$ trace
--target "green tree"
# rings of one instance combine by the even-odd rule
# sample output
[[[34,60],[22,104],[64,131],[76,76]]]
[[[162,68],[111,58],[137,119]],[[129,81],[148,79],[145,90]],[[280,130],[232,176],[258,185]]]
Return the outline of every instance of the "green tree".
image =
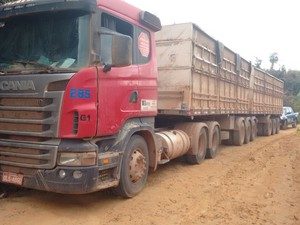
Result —
[[[275,52],[276,53],[272,53],[270,56],[270,60],[271,66],[270,70],[273,70],[274,68],[274,66],[279,60],[278,54]]]

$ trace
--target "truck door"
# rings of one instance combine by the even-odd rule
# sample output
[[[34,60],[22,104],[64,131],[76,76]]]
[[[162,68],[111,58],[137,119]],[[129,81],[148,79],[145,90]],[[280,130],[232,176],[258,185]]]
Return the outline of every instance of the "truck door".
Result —
[[[124,67],[112,67],[106,72],[103,71],[103,61],[102,66],[98,66],[98,87],[99,85],[98,98],[99,103],[98,110],[98,127],[97,136],[111,135],[117,133],[122,125],[127,119],[139,116],[140,107],[138,99],[138,86],[139,74],[138,65],[132,65]],[[133,25],[106,13],[101,13],[101,27],[125,35],[129,36],[134,40],[134,30]],[[100,51],[104,51],[105,46],[102,46]]]
[[[135,43],[134,60],[139,66],[139,73],[140,77],[139,82],[139,96],[141,100],[140,111],[141,109],[141,116],[156,116],[157,110],[157,73],[156,58],[154,46],[155,46],[155,39],[154,35],[145,29],[135,26]]]

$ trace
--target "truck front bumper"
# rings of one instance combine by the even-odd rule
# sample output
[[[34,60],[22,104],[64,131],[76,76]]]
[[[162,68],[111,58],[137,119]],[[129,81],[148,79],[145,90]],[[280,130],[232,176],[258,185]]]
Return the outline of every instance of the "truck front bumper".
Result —
[[[117,186],[119,182],[115,179],[111,178],[115,168],[108,170],[104,170],[99,172],[99,167],[95,166],[95,167],[84,168],[82,167],[74,168],[58,167],[52,170],[36,170],[33,174],[29,175],[23,175],[23,181],[21,186],[27,188],[53,192],[65,194],[83,194],[90,193],[104,189],[110,187]],[[0,171],[0,180],[2,180],[3,172],[4,171]],[[101,172],[106,172],[105,176],[101,176]]]
[[[89,193],[116,186],[118,186],[120,161],[121,158],[119,153],[106,151],[106,152],[99,153],[97,147],[93,144],[86,141],[74,140],[63,140],[57,145],[47,145],[27,144],[15,142],[6,142],[0,141],[0,145],[9,146],[14,150],[19,158],[6,157],[0,158],[0,182],[15,184],[27,188],[66,194],[82,194]],[[96,165],[87,167],[80,166],[82,167],[61,166],[57,165],[57,156],[59,152],[92,152],[97,151],[97,161]],[[11,153],[6,150],[9,148],[0,148],[0,155],[11,155]],[[29,161],[33,164],[28,165],[28,158],[33,160],[37,158],[39,160]],[[12,160],[19,159],[19,163]],[[18,177],[17,182],[15,182],[15,177]],[[25,148],[30,148],[30,151]]]

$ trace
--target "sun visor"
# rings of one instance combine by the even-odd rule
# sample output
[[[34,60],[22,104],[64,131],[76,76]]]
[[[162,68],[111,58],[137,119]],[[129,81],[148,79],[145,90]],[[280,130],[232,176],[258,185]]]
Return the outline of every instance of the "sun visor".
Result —
[[[93,12],[96,7],[96,0],[20,0],[0,5],[0,19],[5,19],[11,17],[22,15],[38,13],[47,12],[52,12],[72,10],[81,11],[84,13],[89,12]]]
[[[142,11],[140,14],[140,19],[141,23],[147,27],[155,32],[160,31],[162,28],[161,22],[159,18],[156,16],[146,11]]]

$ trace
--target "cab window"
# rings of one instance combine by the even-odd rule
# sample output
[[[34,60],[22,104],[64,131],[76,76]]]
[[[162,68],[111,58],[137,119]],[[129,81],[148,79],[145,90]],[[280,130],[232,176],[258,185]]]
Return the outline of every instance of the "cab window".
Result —
[[[133,47],[132,51],[133,55],[133,64],[135,65],[148,63],[150,61],[151,49],[150,33],[147,31],[139,27],[133,25],[127,22],[106,13],[102,13],[101,18],[101,27],[129,36],[133,39]]]

